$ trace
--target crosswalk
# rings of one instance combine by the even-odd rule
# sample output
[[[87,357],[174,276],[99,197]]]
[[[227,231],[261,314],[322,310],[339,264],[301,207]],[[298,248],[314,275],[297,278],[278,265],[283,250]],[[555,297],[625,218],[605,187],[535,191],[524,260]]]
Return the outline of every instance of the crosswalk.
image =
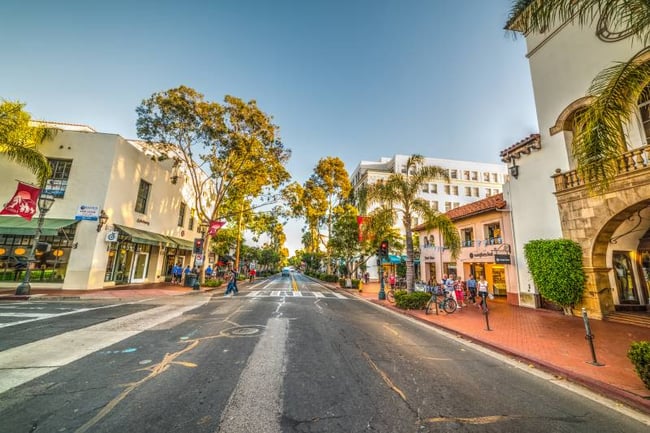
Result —
[[[254,290],[244,295],[245,297],[250,298],[278,297],[281,298],[311,298],[334,299],[349,300],[350,298],[341,294],[332,292],[295,291],[291,290]]]

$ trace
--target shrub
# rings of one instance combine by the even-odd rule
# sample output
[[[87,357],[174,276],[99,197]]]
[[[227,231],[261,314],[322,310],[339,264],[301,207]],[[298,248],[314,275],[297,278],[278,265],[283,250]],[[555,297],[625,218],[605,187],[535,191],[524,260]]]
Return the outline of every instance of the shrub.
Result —
[[[223,280],[217,278],[215,279],[206,280],[204,284],[203,285],[207,287],[216,287],[220,286],[223,282]]]
[[[582,250],[579,244],[573,241],[564,239],[555,239],[551,240],[533,240],[524,245],[524,254],[533,280],[540,293],[543,297],[559,304],[564,310],[565,314],[571,314],[571,308],[582,299],[585,281],[584,271],[582,265]]]
[[[628,358],[634,363],[635,370],[646,387],[646,388],[650,389],[650,341],[639,341],[637,342],[633,342],[627,354]]]
[[[429,293],[421,292],[409,292],[405,290],[399,290],[395,292],[395,302],[397,307],[404,309],[415,310],[420,309],[424,309],[428,301],[431,297]]]

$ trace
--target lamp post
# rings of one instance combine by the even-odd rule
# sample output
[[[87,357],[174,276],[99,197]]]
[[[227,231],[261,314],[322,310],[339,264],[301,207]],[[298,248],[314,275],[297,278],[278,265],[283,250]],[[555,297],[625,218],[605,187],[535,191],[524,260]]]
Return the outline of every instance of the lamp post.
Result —
[[[46,213],[50,210],[55,200],[53,195],[41,193],[38,199],[38,204],[39,214],[36,231],[34,236],[33,241],[28,258],[28,264],[23,281],[16,289],[15,295],[29,295],[31,290],[30,280],[31,274],[31,267],[35,260],[35,253],[40,237]]]

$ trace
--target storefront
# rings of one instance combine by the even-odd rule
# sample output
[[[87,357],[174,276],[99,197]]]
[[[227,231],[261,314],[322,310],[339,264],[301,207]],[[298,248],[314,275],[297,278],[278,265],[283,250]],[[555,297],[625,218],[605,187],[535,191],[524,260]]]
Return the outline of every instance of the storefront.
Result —
[[[40,238],[35,250],[35,260],[32,264],[31,281],[62,283],[65,277],[72,249],[76,248],[75,237],[76,221],[68,219],[52,219],[44,218]],[[32,247],[37,224],[37,218],[29,221],[19,217],[9,216],[0,216],[0,281],[8,282],[22,280],[29,264],[29,255]]]

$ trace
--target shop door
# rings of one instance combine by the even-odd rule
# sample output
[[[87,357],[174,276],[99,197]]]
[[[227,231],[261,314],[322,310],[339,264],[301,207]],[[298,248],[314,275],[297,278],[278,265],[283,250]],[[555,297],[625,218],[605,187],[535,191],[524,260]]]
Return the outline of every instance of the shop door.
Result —
[[[131,277],[131,281],[135,283],[140,283],[145,281],[147,265],[148,261],[149,254],[145,252],[136,252],[135,256],[133,268],[133,272]]]

